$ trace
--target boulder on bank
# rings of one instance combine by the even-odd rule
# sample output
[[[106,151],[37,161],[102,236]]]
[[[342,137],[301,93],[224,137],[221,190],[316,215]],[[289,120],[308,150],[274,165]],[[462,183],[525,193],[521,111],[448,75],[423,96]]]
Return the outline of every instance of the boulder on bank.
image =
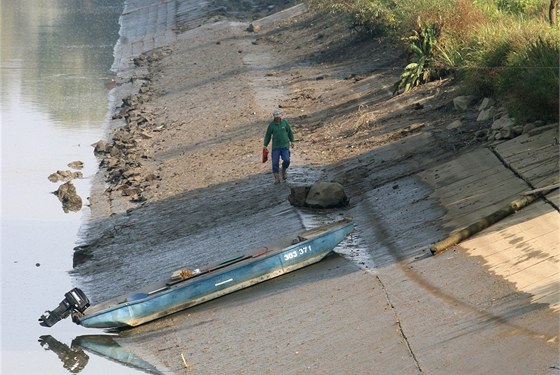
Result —
[[[299,207],[324,208],[334,208],[347,206],[349,202],[343,187],[340,183],[334,182],[318,182],[310,186],[304,186],[292,187],[290,195],[288,198],[289,202],[294,206]]]
[[[299,207],[305,207],[305,201],[308,193],[310,189],[310,186],[296,186],[291,188],[291,191],[288,200],[292,206]]]
[[[111,146],[103,141],[101,140],[91,145],[94,147],[94,154],[97,155],[101,154],[108,153],[111,151]]]

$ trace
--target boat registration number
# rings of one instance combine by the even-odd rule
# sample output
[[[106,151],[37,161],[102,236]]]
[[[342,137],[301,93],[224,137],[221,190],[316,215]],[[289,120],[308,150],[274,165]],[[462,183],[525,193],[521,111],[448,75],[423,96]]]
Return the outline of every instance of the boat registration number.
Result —
[[[284,259],[285,261],[293,259],[312,251],[311,246],[309,245],[292,251],[288,253],[284,254]]]

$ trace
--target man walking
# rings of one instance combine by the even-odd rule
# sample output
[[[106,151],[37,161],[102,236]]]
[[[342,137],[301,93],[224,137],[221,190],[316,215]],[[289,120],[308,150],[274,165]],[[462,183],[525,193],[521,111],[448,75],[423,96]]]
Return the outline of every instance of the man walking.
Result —
[[[280,157],[282,160],[282,168],[281,172],[283,181],[287,179],[287,170],[290,164],[290,146],[293,147],[294,137],[292,130],[287,120],[283,119],[280,110],[275,110],[273,114],[274,119],[269,124],[264,139],[264,148],[267,148],[272,138],[272,170],[276,184],[280,182],[280,174],[279,165]]]

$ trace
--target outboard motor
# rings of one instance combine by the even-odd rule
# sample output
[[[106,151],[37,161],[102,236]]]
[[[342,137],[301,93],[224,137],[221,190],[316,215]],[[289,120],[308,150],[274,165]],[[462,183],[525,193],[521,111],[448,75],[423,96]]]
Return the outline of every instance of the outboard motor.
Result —
[[[59,321],[69,316],[73,312],[78,312],[82,314],[90,305],[90,301],[82,290],[78,288],[74,288],[65,294],[65,298],[60,303],[58,307],[51,311],[46,311],[39,319],[40,325],[47,327],[51,327]]]

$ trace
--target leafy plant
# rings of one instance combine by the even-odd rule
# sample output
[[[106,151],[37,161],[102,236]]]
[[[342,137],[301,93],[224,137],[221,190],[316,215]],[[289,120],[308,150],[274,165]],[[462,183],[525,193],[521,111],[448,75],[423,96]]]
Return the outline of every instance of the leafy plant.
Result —
[[[436,23],[432,24],[427,24],[418,19],[418,26],[411,36],[403,38],[402,39],[407,45],[409,51],[414,61],[407,65],[401,75],[399,81],[395,82],[393,93],[395,95],[401,91],[406,92],[422,83],[428,82],[433,75],[439,70],[436,65],[435,55],[436,51],[438,38],[441,33],[441,25]]]

